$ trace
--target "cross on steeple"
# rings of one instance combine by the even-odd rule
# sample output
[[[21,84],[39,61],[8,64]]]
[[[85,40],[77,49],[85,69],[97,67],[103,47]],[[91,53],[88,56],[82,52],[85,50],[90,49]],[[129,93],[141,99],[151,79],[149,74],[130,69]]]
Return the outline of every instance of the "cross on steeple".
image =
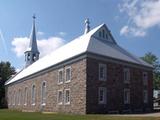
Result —
[[[84,34],[87,34],[90,30],[90,24],[89,26],[90,22],[88,18],[85,20],[85,29]]]
[[[32,16],[33,20],[32,31],[31,30],[30,41],[29,46],[25,52],[25,55],[26,67],[30,65],[34,62],[38,60],[39,58],[39,54],[40,54],[38,50],[36,36],[36,31],[35,22],[36,16],[34,15]]]

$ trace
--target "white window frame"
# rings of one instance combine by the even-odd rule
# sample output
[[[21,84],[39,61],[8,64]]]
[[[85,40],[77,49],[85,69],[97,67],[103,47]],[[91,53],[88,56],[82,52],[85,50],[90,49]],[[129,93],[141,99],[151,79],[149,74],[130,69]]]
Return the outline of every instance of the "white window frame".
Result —
[[[99,87],[98,90],[98,103],[101,104],[106,104],[107,102],[107,97],[106,99],[107,95],[107,88],[105,87]],[[103,91],[103,95],[102,96],[103,100],[102,101],[100,100],[101,96],[100,93],[101,95],[101,89]]]
[[[13,97],[13,105],[17,104],[16,103],[16,92],[14,90]]]
[[[128,68],[124,68],[123,73],[124,79],[124,83],[130,83],[130,69]]]
[[[64,78],[64,72],[63,68],[61,69],[59,69],[58,72],[58,84],[63,84]],[[60,72],[62,72],[62,81],[60,81]]]
[[[62,105],[63,103],[63,90],[58,90],[57,97],[57,101],[58,105]],[[62,95],[62,98],[60,99],[62,99],[60,103],[59,95],[61,91]]]
[[[12,93],[10,92],[7,93],[7,100],[8,98],[7,102],[8,100],[8,105],[11,105],[11,99]]]
[[[21,101],[22,93],[20,88],[18,91],[18,105],[21,105]]]
[[[25,87],[24,92],[24,105],[26,106],[27,105],[28,97],[28,87]]]
[[[99,63],[99,80],[102,81],[106,81],[107,79],[107,65],[102,63]],[[101,70],[101,67],[105,68],[104,69],[103,73],[103,77],[101,77],[101,72],[100,74]]]
[[[124,104],[130,104],[130,95],[131,97],[130,93],[130,89],[129,88],[125,88],[124,90],[124,96],[123,94],[124,100]],[[126,97],[125,95],[125,93],[127,95]],[[126,93],[126,92],[127,92],[128,93]]]
[[[72,68],[71,70],[71,66],[67,67],[65,69],[65,83],[67,83],[71,82],[72,73],[71,72]],[[69,76],[70,74],[70,78],[71,79],[67,80],[67,69],[70,69],[70,73]]]
[[[64,101],[65,105],[70,105],[71,95],[70,89],[65,89],[64,92]],[[69,92],[69,101],[66,101],[66,96],[67,98],[66,93],[68,90]]]
[[[147,90],[143,90],[143,101],[144,103],[148,103],[148,91]]]
[[[143,85],[148,85],[148,73],[147,72],[143,72]]]
[[[44,106],[46,105],[46,89],[47,89],[46,81],[43,81],[41,85],[41,105]],[[45,84],[45,85],[44,84]],[[44,86],[43,85],[44,85]]]
[[[36,87],[35,84],[32,85],[32,90],[31,90],[31,104],[34,106],[35,105],[35,101],[36,101]],[[33,91],[33,86],[34,86],[34,91]],[[33,93],[34,92],[34,93]]]

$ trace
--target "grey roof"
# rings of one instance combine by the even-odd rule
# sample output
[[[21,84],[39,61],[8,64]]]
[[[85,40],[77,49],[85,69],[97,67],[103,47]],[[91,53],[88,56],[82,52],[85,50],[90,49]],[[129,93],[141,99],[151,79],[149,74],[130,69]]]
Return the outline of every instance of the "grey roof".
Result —
[[[117,44],[110,32],[105,24],[102,24],[87,33],[73,40],[67,44],[61,47],[44,57],[36,61],[36,62],[24,69],[18,74],[5,83],[7,85],[24,78],[28,76],[36,73],[52,66],[62,62],[78,55],[88,52],[104,56],[116,59],[121,60],[139,65],[145,66],[151,68],[152,68],[152,65],[149,64],[125,50],[118,45]]]

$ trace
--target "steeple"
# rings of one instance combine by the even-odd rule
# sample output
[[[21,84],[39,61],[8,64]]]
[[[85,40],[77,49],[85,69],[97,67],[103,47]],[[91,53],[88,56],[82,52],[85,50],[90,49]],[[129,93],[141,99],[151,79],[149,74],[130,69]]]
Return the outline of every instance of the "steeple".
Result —
[[[34,62],[38,60],[39,58],[39,54],[40,54],[38,50],[36,37],[36,33],[35,20],[36,18],[34,14],[33,17],[33,22],[32,29],[30,37],[30,41],[29,46],[25,52],[25,59],[26,63],[25,67],[27,67],[33,63]]]
[[[85,29],[84,34],[87,34],[90,30],[90,24],[89,26],[90,23],[88,17],[85,21]]]

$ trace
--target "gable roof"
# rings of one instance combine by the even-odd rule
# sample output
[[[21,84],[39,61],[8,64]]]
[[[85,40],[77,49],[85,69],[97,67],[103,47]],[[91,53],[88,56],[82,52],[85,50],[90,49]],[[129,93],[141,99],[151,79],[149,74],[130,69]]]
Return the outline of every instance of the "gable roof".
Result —
[[[105,24],[102,24],[100,25],[89,32],[75,39],[63,46],[54,51],[50,54],[47,55],[21,71],[21,72],[17,74],[12,78],[8,80],[5,84],[6,85],[10,84],[23,78],[38,72],[50,67],[59,63],[86,52],[94,53],[100,55],[129,62],[141,65],[152,68],[152,65],[149,64],[145,62],[139,58],[131,54],[122,48],[118,45],[117,44],[112,36],[109,31]],[[101,38],[98,33],[102,33],[102,36]],[[104,32],[105,34],[104,36],[103,34]]]

